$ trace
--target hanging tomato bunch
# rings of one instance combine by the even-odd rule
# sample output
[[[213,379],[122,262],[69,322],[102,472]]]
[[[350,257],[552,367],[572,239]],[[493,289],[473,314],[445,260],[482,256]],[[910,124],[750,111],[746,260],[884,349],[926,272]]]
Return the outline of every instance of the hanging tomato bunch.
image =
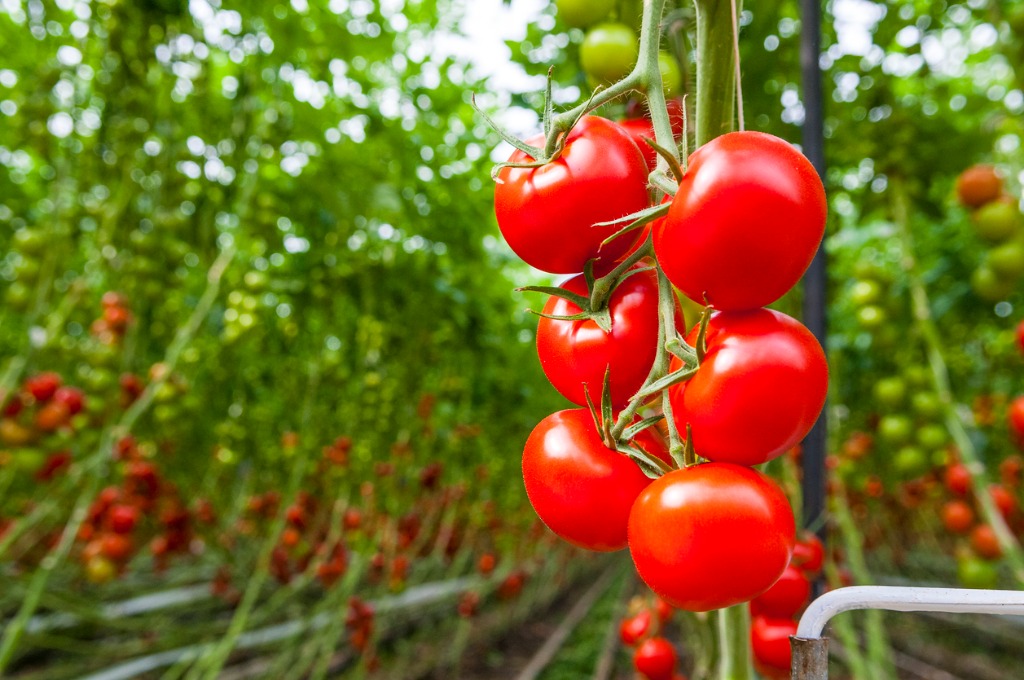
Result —
[[[990,246],[984,260],[975,270],[971,278],[972,287],[977,295],[986,301],[997,302],[1006,298],[1014,289],[1024,273],[1024,221],[1016,198],[1006,193],[1002,178],[991,165],[975,165],[965,170],[958,178],[956,184],[957,197],[960,203],[971,211],[971,223],[976,235]]]
[[[693,611],[708,611],[749,601],[771,588],[791,563],[796,524],[786,495],[774,481],[752,467],[778,457],[805,438],[823,407],[828,386],[827,360],[816,338],[793,317],[764,308],[794,287],[809,265],[823,237],[827,210],[823,186],[811,163],[787,141],[760,132],[738,131],[704,141],[687,159],[682,107],[670,107],[662,87],[657,41],[621,37],[633,51],[628,65],[606,73],[590,62],[588,44],[611,29],[599,23],[585,37],[580,58],[592,79],[612,83],[584,105],[558,116],[546,105],[543,134],[525,143],[502,133],[516,151],[495,170],[495,211],[500,232],[514,252],[531,266],[548,273],[575,275],[559,287],[527,287],[552,296],[540,314],[536,343],[542,367],[555,388],[578,407],[549,415],[529,434],[522,459],[527,494],[537,514],[554,533],[574,545],[597,551],[629,549],[640,577],[669,605]],[[638,133],[593,113],[600,105],[637,90],[645,95],[651,123]],[[558,3],[563,20],[585,26],[600,19],[573,3]],[[706,311],[687,334],[676,289]],[[643,31],[658,31],[659,11],[645,6]]]

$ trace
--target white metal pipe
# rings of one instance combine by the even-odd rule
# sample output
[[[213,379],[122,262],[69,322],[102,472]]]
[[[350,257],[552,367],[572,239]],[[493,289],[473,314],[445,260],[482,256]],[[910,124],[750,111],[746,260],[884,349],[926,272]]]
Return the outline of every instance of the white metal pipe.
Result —
[[[1024,615],[1024,591],[885,586],[853,586],[840,588],[824,594],[809,605],[799,621],[796,637],[804,639],[819,639],[828,620],[843,612],[861,609],[881,609],[895,611],[924,611],[1005,615]]]

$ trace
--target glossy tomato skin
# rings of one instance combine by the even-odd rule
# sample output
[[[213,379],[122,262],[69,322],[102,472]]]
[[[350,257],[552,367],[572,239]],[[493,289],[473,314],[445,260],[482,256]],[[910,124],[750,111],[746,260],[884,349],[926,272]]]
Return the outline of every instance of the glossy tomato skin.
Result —
[[[669,279],[691,299],[703,305],[705,298],[717,310],[741,310],[759,308],[776,300],[795,285],[811,261],[823,236],[827,209],[823,186],[811,163],[790,144],[772,135],[752,131],[728,133],[712,140],[691,155],[687,169],[665,221],[653,235],[656,255]]]
[[[586,391],[595,405],[600,404],[604,375],[609,366],[612,404],[617,407],[624,406],[642,385],[649,373],[657,352],[659,318],[657,276],[652,270],[630,275],[617,286],[608,301],[612,320],[611,333],[605,333],[593,320],[560,320],[541,317],[537,328],[537,346],[539,359],[546,376],[560,393],[575,404],[586,407]],[[543,309],[545,314],[563,316],[580,313],[579,307],[570,301],[552,295]],[[584,296],[588,295],[585,278],[580,274],[561,286],[567,290]],[[677,304],[677,327],[683,328],[682,313]]]
[[[725,463],[705,463],[671,472],[657,479],[639,495],[629,516],[629,548],[639,575],[656,594],[675,607],[692,611],[707,611],[745,602],[763,593],[778,579],[789,563],[795,539],[795,524],[793,514],[785,495],[774,481],[751,468]]]
[[[676,665],[677,657],[675,650],[671,643],[663,637],[652,637],[641,644],[634,652],[634,665],[637,671],[650,680],[671,680]]]
[[[653,171],[657,163],[658,155],[654,148],[644,141],[644,137],[655,141],[655,134],[652,120],[644,109],[639,117],[629,117],[619,121],[619,125],[629,133],[631,137],[642,153],[647,163],[648,169]],[[666,107],[669,117],[673,134],[677,139],[682,133],[684,117],[683,105],[681,99],[673,98],[666,101]]]
[[[791,564],[771,587],[751,601],[751,611],[755,614],[781,618],[792,618],[808,603],[811,591],[811,584],[804,572]]]
[[[707,351],[695,377],[670,389],[670,397],[674,418],[682,433],[688,424],[692,427],[693,445],[698,454],[712,461],[754,465],[773,459],[801,441],[809,431],[824,405],[828,382],[827,361],[819,343],[805,327],[794,319],[777,311],[762,309],[746,312],[723,312],[712,315],[707,328]],[[696,326],[686,339],[692,346],[697,342]],[[673,369],[678,368],[681,362],[673,360]]]
[[[824,563],[825,553],[824,545],[817,535],[808,531],[803,531],[795,545],[792,560],[792,565],[797,567],[810,576],[814,576],[821,572]]]
[[[794,620],[756,616],[752,619],[751,632],[752,650],[756,667],[764,675],[770,678],[789,678],[791,665],[791,650],[790,637],[796,634],[797,624]]]
[[[639,642],[647,635],[651,628],[652,615],[650,611],[645,609],[630,617],[623,620],[620,625],[620,638],[623,643],[630,646],[636,645]]]
[[[602,259],[614,260],[631,246],[637,235],[634,230],[601,248],[601,242],[619,230],[622,225],[592,227],[596,223],[617,219],[647,207],[647,169],[642,155],[625,130],[612,121],[594,116],[585,116],[570,132],[560,157],[539,168],[503,168],[499,173],[495,193],[495,211],[500,231],[514,252],[528,264],[549,273],[572,274],[582,272],[587,261],[600,255]],[[531,158],[517,149],[508,160],[514,163],[532,162]],[[543,139],[534,139],[530,143],[543,145]]]
[[[588,409],[571,409],[553,413],[538,424],[528,438],[523,455],[523,474],[528,497],[539,517],[556,535],[579,547],[602,552],[620,550],[627,545],[627,523],[631,507],[637,496],[652,482],[629,457],[606,447]],[[649,452],[668,461],[664,445],[648,432],[643,432],[633,441]]]

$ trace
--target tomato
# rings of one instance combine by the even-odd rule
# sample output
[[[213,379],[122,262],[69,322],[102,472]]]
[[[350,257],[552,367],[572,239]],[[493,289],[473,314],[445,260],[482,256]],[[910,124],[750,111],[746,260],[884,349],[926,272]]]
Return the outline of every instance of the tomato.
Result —
[[[973,557],[967,556],[958,560],[957,572],[958,578],[962,585],[967,588],[974,588],[991,589],[996,587],[998,579],[998,571],[996,566],[991,562]]]
[[[54,402],[64,403],[69,413],[73,416],[81,412],[84,407],[85,398],[83,393],[79,388],[64,386],[59,388],[54,392],[53,397]]]
[[[637,60],[639,49],[638,39],[633,29],[623,23],[607,22],[596,25],[588,31],[580,48],[580,63],[585,73],[592,79],[600,83],[609,83],[619,80],[630,73]]]
[[[651,627],[652,617],[650,610],[645,609],[632,616],[623,620],[620,625],[620,639],[625,644],[631,646],[636,644],[647,635]]]
[[[871,330],[881,327],[887,320],[887,315],[885,311],[882,307],[875,305],[868,305],[858,309],[855,316],[859,324],[866,329]]]
[[[948,435],[945,426],[933,423],[922,425],[918,430],[915,435],[917,443],[923,447],[930,449],[937,449],[943,447],[947,443]]]
[[[117,574],[117,569],[114,563],[110,560],[100,555],[95,555],[88,559],[85,566],[86,579],[90,582],[96,584],[101,584],[111,581]]]
[[[746,312],[720,312],[711,317],[707,330],[707,350],[702,364],[693,378],[670,389],[670,399],[679,432],[685,432],[688,423],[692,428],[693,446],[699,455],[714,461],[753,465],[772,459],[794,446],[806,436],[824,405],[828,382],[828,369],[825,355],[814,336],[796,320],[778,311],[762,309]],[[686,338],[692,346],[696,343],[698,328],[694,328]],[[681,362],[676,358],[672,367],[678,368]]]
[[[882,299],[883,289],[879,282],[872,279],[855,281],[850,291],[850,300],[858,307],[876,303]]]
[[[115,505],[110,510],[110,524],[112,531],[118,534],[129,534],[133,531],[139,520],[140,512],[137,507],[129,505]]]
[[[978,556],[985,559],[994,560],[1002,556],[1002,550],[995,532],[989,524],[981,524],[974,527],[970,534],[970,539],[971,547]]]
[[[1015,200],[1008,198],[990,202],[981,207],[973,216],[972,223],[977,235],[984,240],[992,242],[1001,242],[1012,236],[1020,228],[1021,216]]]
[[[675,607],[692,611],[707,611],[745,602],[767,590],[782,574],[789,562],[795,538],[795,524],[792,511],[782,490],[773,480],[750,468],[726,463],[705,463],[673,471],[654,481],[637,498],[629,517],[629,548],[639,575],[656,594]]]
[[[666,99],[670,100],[680,95],[683,85],[683,80],[681,70],[675,56],[668,52],[660,51],[658,55],[658,61],[664,94]]]
[[[615,551],[627,546],[627,522],[632,504],[640,493],[651,481],[628,456],[606,447],[588,409],[558,411],[541,421],[528,437],[523,456],[523,474],[528,497],[539,517],[554,533],[574,545],[596,551]],[[634,441],[645,450],[668,461],[668,455],[663,445],[648,432],[643,432]]]
[[[587,261],[600,255],[602,260],[613,261],[632,245],[637,235],[635,231],[620,237],[602,248],[600,243],[621,228],[622,224],[594,227],[596,223],[616,219],[643,209],[648,205],[647,168],[642,155],[625,131],[614,122],[594,116],[586,116],[569,132],[564,149],[559,158],[539,168],[501,168],[495,192],[495,210],[500,231],[514,252],[528,264],[549,273],[575,274],[582,271]],[[532,161],[527,155],[516,149],[509,162],[520,163]],[[544,140],[536,139],[532,143],[542,144]]]
[[[971,507],[964,500],[952,500],[943,505],[941,511],[941,516],[943,524],[947,531],[957,534],[965,534],[972,528],[974,521],[974,513]]]
[[[795,635],[797,630],[797,622],[789,619],[781,619],[762,616],[756,616],[752,618],[751,633],[751,641],[754,660],[758,671],[770,678],[789,678],[791,666],[791,650],[790,637]]]
[[[820,572],[824,564],[825,550],[821,540],[814,534],[808,531],[803,531],[795,544],[791,564],[797,567],[810,576],[814,576]]]
[[[705,297],[718,310],[745,310],[768,305],[793,287],[808,267],[823,237],[826,217],[826,201],[822,184],[811,163],[790,144],[767,133],[748,131],[721,135],[694,152],[666,219],[654,233],[654,251],[668,278],[690,298],[703,304]]]
[[[1017,512],[1018,505],[1015,496],[1005,486],[998,484],[992,484],[988,487],[991,498],[1002,516],[1008,520]]]
[[[615,6],[615,0],[556,0],[557,15],[567,26],[578,28],[583,28],[607,17]]]
[[[26,379],[24,383],[25,389],[38,401],[47,401],[53,397],[55,393],[62,383],[60,375],[54,372],[44,372],[32,376]]]
[[[998,302],[1007,298],[1013,291],[1013,282],[1001,278],[987,264],[983,264],[975,269],[971,276],[971,286],[976,295],[987,302]]]
[[[670,642],[662,637],[653,637],[643,642],[634,653],[634,665],[637,671],[650,680],[671,680],[677,660],[676,651]]]
[[[989,268],[1000,278],[1014,280],[1019,278],[1024,269],[1024,242],[1018,239],[1009,241],[993,248],[988,252],[986,260]]]
[[[811,592],[811,584],[808,578],[802,570],[791,564],[785,570],[776,582],[762,594],[752,599],[750,605],[752,613],[760,615],[783,618],[792,618],[800,611],[809,600]]]
[[[871,435],[860,431],[858,431],[851,434],[843,444],[842,451],[849,458],[856,460],[862,458],[870,453],[874,446],[874,440]]]
[[[999,465],[1000,476],[1004,487],[1014,488],[1019,486],[1021,482],[1022,472],[1024,472],[1024,461],[1020,456],[1012,455],[1004,459]]]
[[[43,405],[36,414],[35,421],[36,428],[44,432],[51,432],[67,424],[71,416],[68,406],[64,402],[59,402],[54,400]]]
[[[652,121],[647,118],[630,118],[619,121],[619,125],[628,132],[634,142],[643,154],[648,170],[653,171],[656,166],[658,158],[658,154],[653,147],[644,141],[644,138],[655,140],[655,134]]]
[[[665,623],[672,617],[674,610],[671,605],[661,598],[659,597],[655,597],[655,609],[661,623]]]
[[[902,403],[906,395],[907,389],[906,384],[902,378],[898,376],[890,376],[878,380],[873,387],[873,394],[875,398],[881,405],[889,407],[897,407]]]
[[[1024,396],[1019,396],[1012,401],[1008,410],[1008,422],[1012,433],[1020,440],[1024,439]]]
[[[537,348],[542,368],[554,387],[566,398],[578,405],[586,406],[586,391],[595,405],[600,404],[605,371],[610,367],[610,383],[612,404],[617,407],[623,407],[643,384],[651,369],[657,352],[659,324],[657,276],[652,270],[630,275],[613,292],[608,303],[612,321],[611,333],[606,333],[592,320],[560,320],[541,317],[537,328]],[[545,314],[564,316],[578,314],[581,310],[575,303],[553,295],[543,309]],[[584,296],[588,296],[585,278],[580,274],[562,285],[564,289]],[[683,327],[682,314],[677,305],[677,327]]]
[[[994,167],[987,165],[975,165],[963,171],[956,181],[956,190],[958,199],[965,207],[976,208],[997,199],[1002,194],[1002,180],[996,172]]]
[[[959,463],[954,463],[946,468],[944,475],[944,482],[947,489],[956,496],[966,496],[973,484],[971,475],[966,466]]]
[[[940,398],[933,392],[915,392],[911,398],[911,405],[914,412],[918,415],[927,418],[936,418],[942,413],[942,403]]]
[[[913,423],[907,416],[900,414],[891,414],[885,416],[879,421],[878,428],[878,434],[881,439],[887,443],[892,444],[902,444],[909,441],[913,433]]]

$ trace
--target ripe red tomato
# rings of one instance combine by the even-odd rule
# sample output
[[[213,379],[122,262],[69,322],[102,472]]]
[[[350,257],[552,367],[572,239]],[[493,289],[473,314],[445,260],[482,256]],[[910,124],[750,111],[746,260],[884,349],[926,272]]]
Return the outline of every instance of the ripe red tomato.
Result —
[[[819,573],[823,567],[825,554],[824,546],[819,538],[814,534],[808,531],[803,531],[794,547],[791,564],[799,568],[810,577]]]
[[[634,142],[643,154],[649,170],[654,170],[658,159],[658,155],[654,148],[645,142],[644,138],[655,140],[654,128],[648,112],[644,110],[640,116],[628,118],[618,121],[619,125],[629,133]],[[684,116],[682,99],[675,98],[667,100],[666,105],[673,134],[677,139],[682,133]]]
[[[1016,513],[1018,506],[1015,496],[1004,486],[1000,484],[990,484],[989,491],[993,501],[1002,516],[1008,520]]]
[[[965,169],[957,179],[956,184],[957,197],[962,205],[972,208],[976,208],[997,199],[1002,194],[1002,180],[991,165],[976,165]]]
[[[623,643],[630,646],[637,644],[648,632],[651,626],[652,616],[650,610],[645,609],[632,616],[623,620],[620,625],[620,638]]]
[[[647,168],[642,155],[625,130],[613,122],[596,116],[586,116],[569,132],[563,151],[557,159],[539,168],[503,168],[498,174],[499,183],[495,190],[495,210],[500,231],[514,252],[527,263],[546,272],[572,274],[582,272],[587,261],[598,256],[611,262],[631,246],[637,235],[634,230],[601,248],[601,242],[621,228],[622,224],[594,227],[596,223],[616,219],[648,207]],[[515,163],[532,162],[530,157],[517,149],[508,160]],[[542,144],[544,140],[534,139],[531,143]]]
[[[537,348],[542,368],[554,387],[566,398],[580,406],[586,406],[586,391],[595,404],[600,404],[605,371],[610,366],[610,384],[612,404],[617,407],[624,406],[642,385],[649,373],[657,352],[659,321],[657,276],[653,271],[632,274],[616,288],[609,299],[609,309],[612,319],[611,333],[605,333],[593,320],[558,320],[541,317],[537,328]],[[577,314],[582,310],[572,302],[553,295],[544,307],[544,314],[565,316]],[[564,289],[584,296],[588,295],[585,279],[581,274],[562,285]],[[677,327],[683,327],[682,313],[677,304]]]
[[[1024,320],[1022,320],[1016,328],[1016,336],[1018,347],[1023,355],[1024,353]]]
[[[970,529],[974,522],[974,513],[971,507],[964,500],[953,500],[944,504],[941,510],[941,515],[943,524],[947,531],[957,534],[966,534]]]
[[[25,389],[38,401],[48,401],[62,384],[62,380],[59,374],[52,372],[44,372],[32,376],[26,379],[24,383]]]
[[[63,426],[69,421],[71,414],[68,407],[65,403],[54,400],[44,404],[37,413],[35,419],[35,424],[37,429],[44,432],[51,432]]]
[[[659,597],[655,597],[655,609],[659,619],[663,624],[671,618],[674,611],[671,605],[661,598]]]
[[[85,401],[84,393],[79,388],[64,386],[59,388],[54,392],[53,397],[54,402],[60,402],[64,404],[72,417],[82,411]]]
[[[653,235],[656,256],[669,279],[691,299],[703,305],[705,297],[717,310],[741,310],[758,308],[773,302],[795,285],[812,260],[825,231],[826,204],[823,186],[811,163],[790,144],[772,135],[750,131],[729,133],[712,140],[693,153],[668,215]]]
[[[1012,432],[1020,443],[1024,443],[1024,396],[1019,396],[1012,401],[1008,410],[1008,422]]]
[[[669,641],[662,637],[653,637],[643,642],[634,653],[634,665],[637,671],[650,680],[671,680],[677,660],[675,649]]]
[[[687,423],[692,427],[693,445],[698,454],[713,461],[755,465],[771,460],[800,442],[809,431],[824,405],[828,383],[827,361],[819,343],[805,327],[794,319],[777,311],[762,309],[746,312],[723,312],[712,315],[707,330],[707,351],[702,364],[693,378],[670,389],[670,397],[674,417],[681,432],[685,432]],[[691,345],[696,344],[698,330],[695,326],[687,338]],[[675,358],[672,369],[680,368],[681,362]]]
[[[140,511],[136,506],[128,505],[115,505],[110,510],[110,525],[113,532],[117,534],[130,534],[134,529],[138,522],[140,515]]]
[[[574,545],[596,551],[616,551],[627,545],[627,522],[632,505],[640,492],[652,482],[629,457],[606,447],[587,408],[558,411],[541,421],[528,438],[523,455],[523,474],[528,497],[539,517],[554,533]],[[642,432],[634,441],[647,451],[668,461],[668,454],[663,445],[648,432]]]
[[[706,463],[670,472],[656,480],[638,496],[629,517],[629,547],[638,573],[651,589],[673,606],[692,611],[709,611],[747,601],[768,589],[782,574],[789,562],[795,538],[795,524],[792,512],[784,493],[771,479],[750,468],[726,463]]]
[[[971,531],[970,540],[971,546],[977,555],[983,558],[993,560],[997,559],[1002,556],[1002,549],[996,536],[995,532],[989,524],[980,524]]]
[[[791,564],[771,587],[751,601],[751,611],[756,614],[782,618],[792,618],[802,609],[809,599],[811,591],[811,584],[804,572]]]
[[[972,485],[972,480],[971,475],[966,466],[960,463],[955,463],[948,466],[944,474],[944,482],[947,489],[956,496],[966,496]]]
[[[751,640],[754,659],[758,671],[770,678],[789,678],[791,666],[791,652],[790,637],[796,634],[797,622],[789,619],[778,619],[761,616],[755,616],[752,621],[751,630]]]

